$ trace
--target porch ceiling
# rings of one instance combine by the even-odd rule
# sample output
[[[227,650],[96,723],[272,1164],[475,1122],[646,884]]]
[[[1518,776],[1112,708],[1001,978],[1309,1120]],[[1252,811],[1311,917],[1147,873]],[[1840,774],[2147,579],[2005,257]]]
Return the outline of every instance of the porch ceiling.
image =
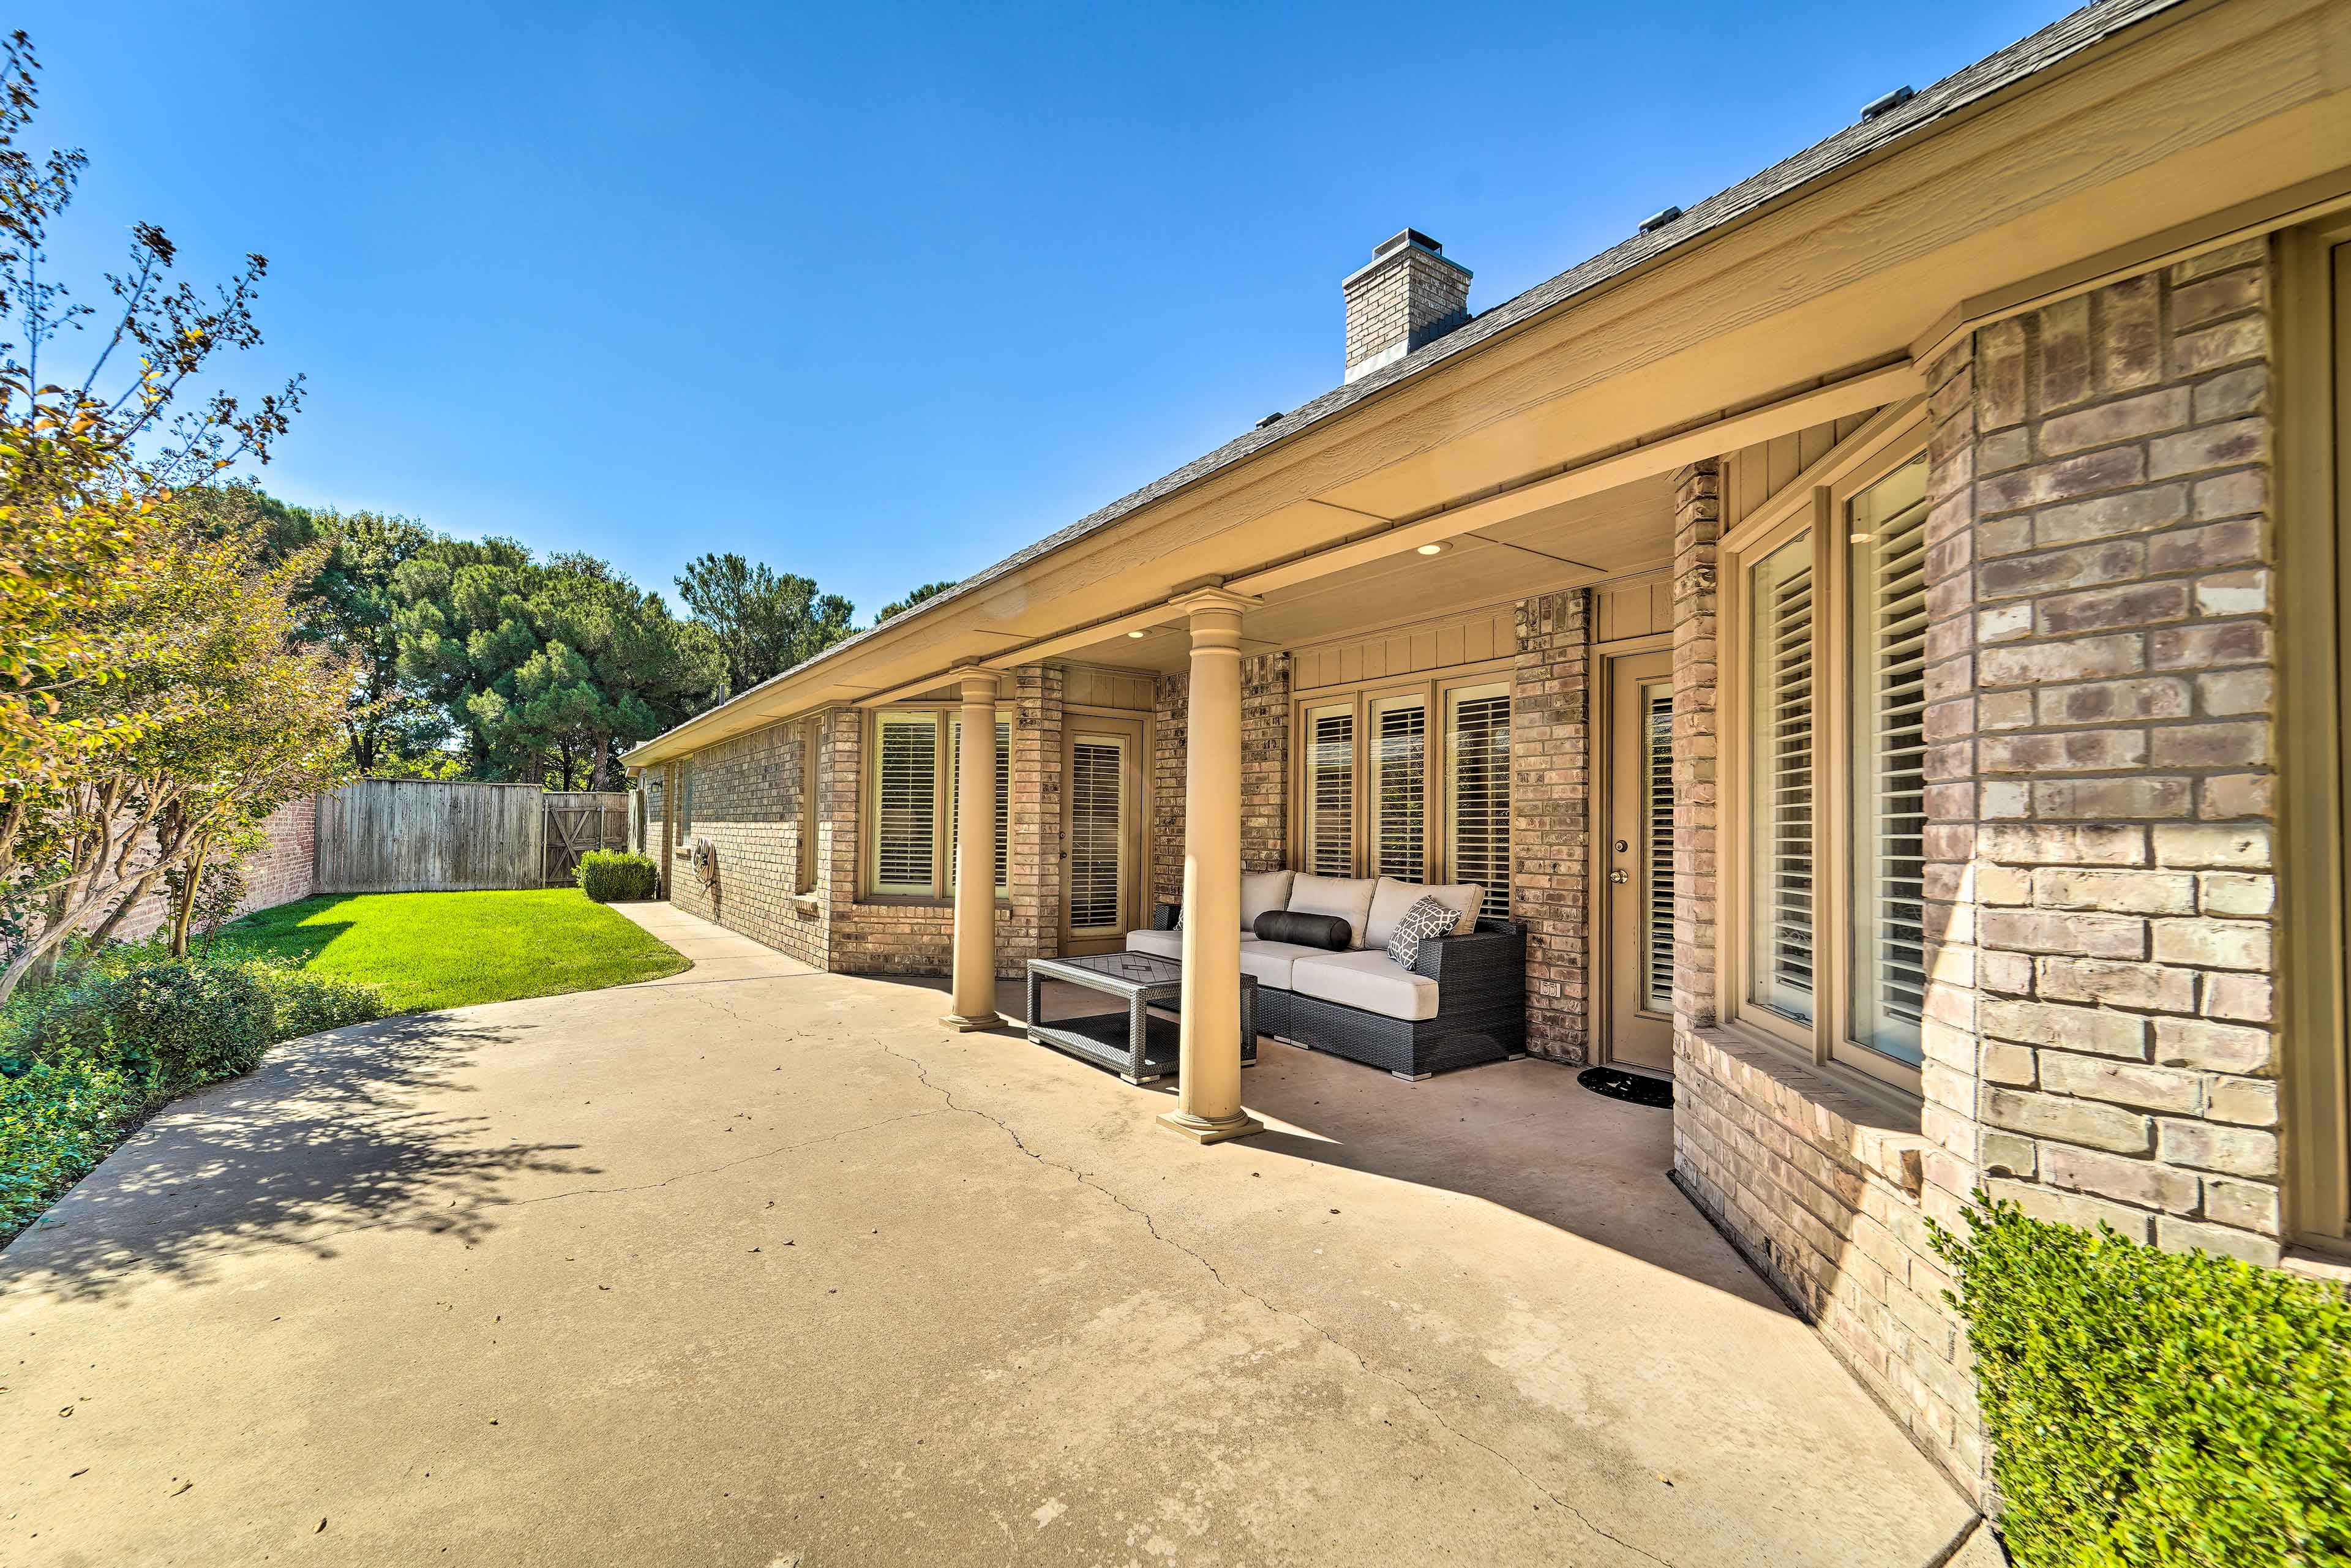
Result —
[[[1245,615],[1242,632],[1256,652],[1294,648],[1361,631],[1449,613],[1667,565],[1673,546],[1671,476],[1657,475],[1549,507],[1508,522],[1455,536],[1442,553],[1429,558],[1408,552],[1383,557],[1270,591],[1262,607]],[[1121,632],[1056,657],[1157,671],[1182,670],[1188,661],[1188,639],[1180,619],[1172,615],[1167,623],[1147,628],[1139,639]],[[1385,528],[1366,519],[1366,534]]]

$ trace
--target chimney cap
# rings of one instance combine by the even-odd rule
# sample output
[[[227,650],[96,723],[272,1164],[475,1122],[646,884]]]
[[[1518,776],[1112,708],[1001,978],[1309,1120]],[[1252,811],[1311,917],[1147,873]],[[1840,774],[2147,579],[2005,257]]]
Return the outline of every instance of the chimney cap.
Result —
[[[1440,243],[1426,234],[1408,226],[1374,247],[1373,254],[1374,258],[1384,256],[1396,250],[1408,245],[1416,246],[1435,255],[1442,256],[1443,248]]]

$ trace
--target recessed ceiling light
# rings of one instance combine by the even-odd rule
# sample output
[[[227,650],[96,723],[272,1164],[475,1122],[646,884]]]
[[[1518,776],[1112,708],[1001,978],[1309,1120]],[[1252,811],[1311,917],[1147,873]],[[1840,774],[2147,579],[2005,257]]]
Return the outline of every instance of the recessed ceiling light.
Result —
[[[1446,542],[1431,542],[1423,544],[1417,547],[1417,553],[1423,556],[1435,556],[1445,552],[1450,546]]]
[[[1139,640],[1146,637],[1146,632],[1141,630],[1131,630],[1126,634],[1127,638]]]

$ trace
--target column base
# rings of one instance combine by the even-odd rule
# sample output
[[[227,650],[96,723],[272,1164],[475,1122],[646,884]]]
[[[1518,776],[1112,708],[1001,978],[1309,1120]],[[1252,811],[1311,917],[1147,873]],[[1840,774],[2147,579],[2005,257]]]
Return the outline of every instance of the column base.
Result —
[[[943,1026],[952,1030],[962,1032],[996,1029],[1003,1026],[1005,1021],[999,1014],[991,1011],[970,1016],[951,1013],[939,1019]]]
[[[1207,1119],[1178,1111],[1161,1113],[1156,1119],[1159,1125],[1204,1145],[1227,1141],[1262,1133],[1265,1129],[1262,1123],[1244,1113],[1227,1119]]]

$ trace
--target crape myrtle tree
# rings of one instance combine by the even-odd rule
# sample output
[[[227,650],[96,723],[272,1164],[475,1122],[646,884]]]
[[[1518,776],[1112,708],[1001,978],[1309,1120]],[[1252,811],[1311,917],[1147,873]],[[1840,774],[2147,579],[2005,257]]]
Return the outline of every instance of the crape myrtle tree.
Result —
[[[24,143],[37,107],[37,63],[25,33],[0,41],[0,1001],[81,922],[113,915],[236,823],[336,774],[309,726],[322,688],[340,708],[349,674],[321,652],[298,647],[288,601],[313,561],[272,566],[260,521],[215,506],[202,490],[243,460],[264,462],[300,400],[299,378],[250,402],[201,383],[216,355],[260,342],[251,309],[267,263],[257,255],[210,295],[172,277],[177,251],[160,227],[134,225],[125,271],[107,277],[103,308],[75,295],[49,267],[47,237],[72,201],[88,161],[79,151],[35,154]]]

